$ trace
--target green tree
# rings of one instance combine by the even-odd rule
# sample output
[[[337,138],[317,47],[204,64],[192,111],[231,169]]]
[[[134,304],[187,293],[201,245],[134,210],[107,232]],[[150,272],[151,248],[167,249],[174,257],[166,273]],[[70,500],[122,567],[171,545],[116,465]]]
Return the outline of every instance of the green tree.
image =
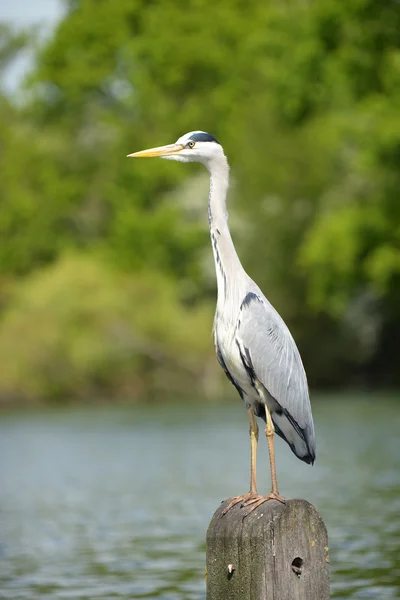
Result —
[[[22,111],[4,102],[0,114],[4,152],[0,159],[5,176],[3,230],[8,243],[0,251],[1,271],[8,276],[24,275],[48,262],[58,262],[66,249],[93,253],[113,270],[137,274],[162,272],[175,288],[183,305],[192,307],[215,296],[206,226],[206,185],[196,166],[184,166],[162,161],[128,161],[124,156],[136,149],[170,142],[186,131],[199,128],[213,132],[222,142],[231,162],[233,183],[229,200],[232,230],[244,265],[286,319],[300,345],[312,384],[322,385],[356,381],[399,381],[391,332],[400,331],[398,160],[400,144],[399,98],[400,82],[400,13],[396,0],[381,4],[368,0],[345,3],[338,0],[270,2],[231,0],[211,1],[135,0],[69,0],[63,21],[37,54],[36,67],[27,85],[27,99]],[[198,333],[209,339],[207,330]]]

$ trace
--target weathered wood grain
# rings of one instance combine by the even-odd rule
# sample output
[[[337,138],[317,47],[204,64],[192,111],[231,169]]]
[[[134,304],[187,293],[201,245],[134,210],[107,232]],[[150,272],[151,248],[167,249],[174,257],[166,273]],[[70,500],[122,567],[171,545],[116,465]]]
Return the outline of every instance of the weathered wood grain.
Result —
[[[319,514],[313,506],[305,500],[293,499],[283,504],[273,500],[267,502],[243,519],[246,509],[236,505],[223,517],[222,512],[230,500],[223,502],[213,516],[207,532],[207,600],[329,600],[328,544],[326,528]]]

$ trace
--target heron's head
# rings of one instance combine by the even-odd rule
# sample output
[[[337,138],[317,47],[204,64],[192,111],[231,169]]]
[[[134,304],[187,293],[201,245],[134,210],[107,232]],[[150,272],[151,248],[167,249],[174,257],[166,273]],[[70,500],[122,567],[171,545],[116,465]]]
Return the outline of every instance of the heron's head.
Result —
[[[207,166],[215,159],[224,156],[222,147],[213,135],[202,131],[192,131],[179,138],[175,143],[129,154],[128,157],[158,157],[183,162],[201,162]]]

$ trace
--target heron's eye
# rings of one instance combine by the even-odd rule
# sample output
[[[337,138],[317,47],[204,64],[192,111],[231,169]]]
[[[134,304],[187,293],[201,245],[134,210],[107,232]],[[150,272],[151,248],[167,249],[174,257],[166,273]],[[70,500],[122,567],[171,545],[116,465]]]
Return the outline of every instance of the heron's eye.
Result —
[[[195,142],[193,141],[189,141],[187,144],[187,145],[189,148],[193,148],[195,146]]]

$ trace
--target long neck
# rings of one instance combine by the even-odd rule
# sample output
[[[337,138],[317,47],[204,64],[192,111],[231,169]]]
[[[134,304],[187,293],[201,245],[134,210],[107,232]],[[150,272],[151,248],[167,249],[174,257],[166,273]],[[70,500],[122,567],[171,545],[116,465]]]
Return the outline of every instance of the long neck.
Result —
[[[227,296],[230,290],[234,289],[236,280],[244,271],[237,254],[231,237],[228,225],[228,216],[226,208],[226,198],[229,185],[229,166],[226,157],[222,155],[209,166],[210,175],[210,187],[208,211],[210,232],[215,264],[218,288],[218,304],[223,303]]]

